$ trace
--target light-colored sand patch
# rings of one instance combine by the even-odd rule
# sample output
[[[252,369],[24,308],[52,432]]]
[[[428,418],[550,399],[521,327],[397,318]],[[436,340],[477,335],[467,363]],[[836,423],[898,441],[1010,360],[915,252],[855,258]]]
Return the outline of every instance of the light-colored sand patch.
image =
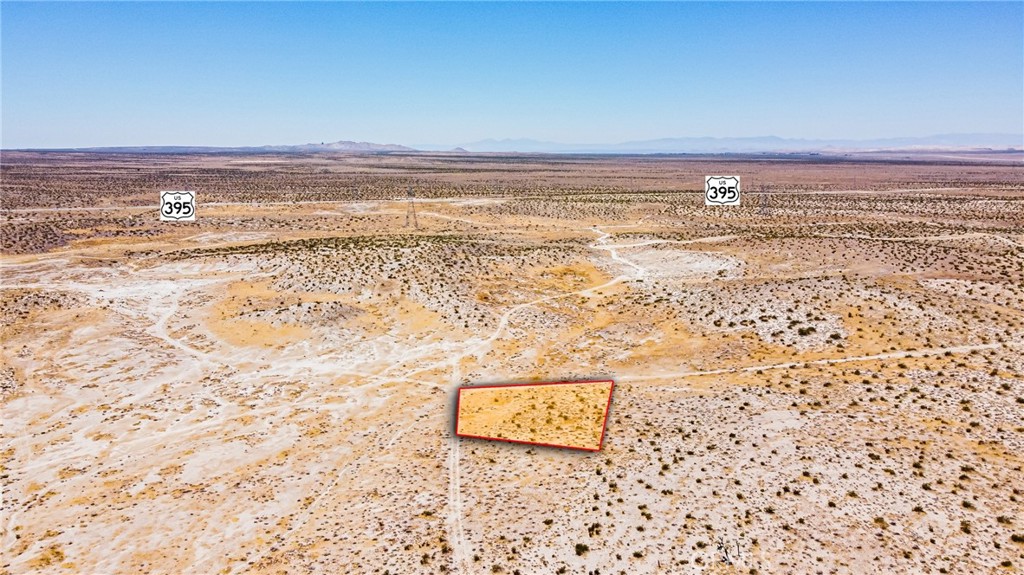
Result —
[[[662,279],[682,279],[718,275],[734,275],[742,264],[741,260],[732,256],[710,252],[684,250],[669,244],[657,244],[649,246],[624,248],[619,249],[619,254],[644,270],[647,277]]]

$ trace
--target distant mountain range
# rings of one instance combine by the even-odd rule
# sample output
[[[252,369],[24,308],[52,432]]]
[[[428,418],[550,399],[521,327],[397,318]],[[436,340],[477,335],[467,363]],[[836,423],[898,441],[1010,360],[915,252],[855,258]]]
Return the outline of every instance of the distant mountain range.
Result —
[[[132,146],[69,148],[58,149],[54,151],[103,152],[114,153],[313,153],[317,152],[368,153],[391,152],[414,152],[416,149],[394,144],[379,144],[367,142],[342,141],[317,144],[313,143],[298,145],[271,145],[248,147],[179,146]]]
[[[693,154],[798,152],[809,153],[827,153],[904,150],[908,151],[943,150],[1024,150],[1024,134],[975,133],[971,134],[945,134],[932,136],[863,140],[841,139],[789,139],[772,136],[729,138],[701,137],[668,138],[627,142],[615,144],[567,144],[527,139],[489,139],[453,146],[419,146],[415,148],[394,144],[379,144],[367,142],[341,141],[329,143],[293,145],[271,145],[252,147],[167,146],[136,146],[65,148],[56,151],[105,152],[112,153],[303,153],[334,152],[354,154],[429,151],[446,151],[456,153],[503,153],[662,154],[689,153]]]
[[[576,153],[650,154],[661,153],[745,153],[768,152],[827,152],[893,150],[946,150],[985,149],[1003,150],[1008,149],[1024,150],[1024,135],[1002,134],[943,134],[934,136],[864,140],[838,139],[789,139],[772,136],[731,138],[697,137],[655,139],[614,144],[565,144],[527,139],[484,140],[462,144],[460,147],[472,152]]]

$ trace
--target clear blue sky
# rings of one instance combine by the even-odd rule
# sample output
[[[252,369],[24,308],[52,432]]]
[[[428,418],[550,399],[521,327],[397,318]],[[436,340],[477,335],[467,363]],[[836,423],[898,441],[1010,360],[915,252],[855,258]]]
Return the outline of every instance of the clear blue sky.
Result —
[[[529,138],[576,143],[607,143],[664,137],[770,135],[811,138],[874,138],[960,132],[1021,133],[1024,115],[1024,3],[571,3],[567,4],[425,3],[2,3],[2,144],[4,148],[124,145],[238,145],[293,144],[344,139],[407,144],[457,144],[485,138]]]

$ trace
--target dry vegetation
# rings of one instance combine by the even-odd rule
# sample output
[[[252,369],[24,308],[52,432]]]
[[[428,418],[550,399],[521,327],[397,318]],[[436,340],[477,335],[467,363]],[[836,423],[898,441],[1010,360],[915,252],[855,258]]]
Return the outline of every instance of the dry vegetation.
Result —
[[[902,157],[573,157],[388,154],[375,156],[107,155],[5,152],[2,161],[0,333],[2,572],[91,573],[700,573],[1010,573],[1024,570],[1024,181],[1020,156]],[[602,451],[588,453],[453,437],[454,390],[465,383],[615,378],[616,388]],[[190,186],[200,192],[197,223],[160,223],[155,206],[158,190]],[[746,193],[740,208],[705,208],[699,188],[706,173],[740,173]],[[420,229],[405,228],[405,189],[417,189]]]

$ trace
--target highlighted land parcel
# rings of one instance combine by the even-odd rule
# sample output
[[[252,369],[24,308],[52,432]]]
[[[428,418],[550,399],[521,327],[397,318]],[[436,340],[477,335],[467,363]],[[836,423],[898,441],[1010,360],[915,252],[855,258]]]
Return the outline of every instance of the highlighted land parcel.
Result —
[[[600,451],[603,442],[614,382],[610,380],[594,381],[558,382],[461,387],[458,391],[456,426],[456,436],[594,451]]]

